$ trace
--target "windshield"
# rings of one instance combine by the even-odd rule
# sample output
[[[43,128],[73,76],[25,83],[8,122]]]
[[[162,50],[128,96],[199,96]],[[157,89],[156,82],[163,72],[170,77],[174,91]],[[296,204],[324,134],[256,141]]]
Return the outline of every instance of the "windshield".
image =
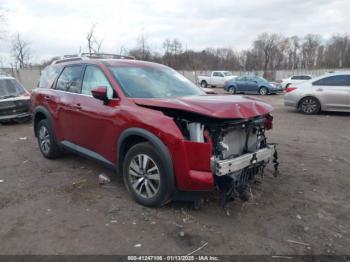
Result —
[[[167,67],[130,66],[111,66],[110,69],[119,82],[126,96],[136,98],[169,98],[199,95],[205,95],[205,92],[198,87],[183,76],[175,71]]]
[[[225,75],[223,76],[232,76],[232,73],[227,71],[222,73]]]
[[[0,98],[4,98],[15,97],[20,95],[24,93],[24,90],[22,86],[14,79],[0,79]]]
[[[264,82],[268,82],[265,78],[261,77],[259,77],[257,78],[261,80],[260,81]]]

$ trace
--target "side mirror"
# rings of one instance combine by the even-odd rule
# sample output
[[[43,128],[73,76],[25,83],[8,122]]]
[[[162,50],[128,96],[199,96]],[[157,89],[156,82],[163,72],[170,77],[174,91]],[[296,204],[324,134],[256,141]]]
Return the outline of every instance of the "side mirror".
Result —
[[[107,87],[105,86],[98,86],[100,87],[96,87],[91,90],[92,96],[97,99],[101,100],[106,104],[109,100],[107,93]]]

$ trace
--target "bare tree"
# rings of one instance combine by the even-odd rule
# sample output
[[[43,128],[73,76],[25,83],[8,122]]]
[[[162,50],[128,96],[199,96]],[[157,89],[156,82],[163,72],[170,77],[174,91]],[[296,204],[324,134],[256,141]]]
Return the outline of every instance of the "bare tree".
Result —
[[[11,48],[13,59],[14,57],[15,66],[21,68],[25,68],[28,64],[31,57],[31,54],[30,43],[23,40],[20,35],[21,34],[17,33],[12,43],[12,48]]]
[[[148,42],[147,37],[143,34],[141,34],[137,39],[137,44],[135,48],[130,50],[129,53],[129,54],[137,59],[144,60],[151,60],[152,56]]]
[[[320,35],[313,34],[309,34],[305,36],[304,41],[302,45],[302,65],[304,68],[311,69],[315,67],[316,66],[317,56],[317,52],[321,42],[321,38]]]
[[[102,40],[98,40],[95,35],[95,32],[96,24],[93,24],[88,32],[86,36],[88,48],[89,55],[96,54],[100,53],[101,51],[102,44],[103,42],[103,38]]]

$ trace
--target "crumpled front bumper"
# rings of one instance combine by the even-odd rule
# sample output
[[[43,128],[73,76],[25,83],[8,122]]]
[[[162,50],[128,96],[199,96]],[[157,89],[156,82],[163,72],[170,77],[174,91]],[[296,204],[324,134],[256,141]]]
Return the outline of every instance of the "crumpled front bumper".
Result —
[[[214,169],[215,175],[219,176],[223,176],[231,174],[234,172],[239,171],[250,166],[252,166],[258,163],[262,163],[263,162],[267,163],[273,158],[276,151],[276,145],[267,145],[267,147],[260,149],[253,153],[248,153],[235,158],[223,160],[211,160],[213,161],[212,165]]]

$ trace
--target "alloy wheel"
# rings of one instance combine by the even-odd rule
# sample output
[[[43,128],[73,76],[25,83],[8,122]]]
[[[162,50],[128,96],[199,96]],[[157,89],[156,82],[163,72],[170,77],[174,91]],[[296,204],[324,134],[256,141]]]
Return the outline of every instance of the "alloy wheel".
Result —
[[[45,155],[48,155],[51,147],[50,136],[49,132],[46,126],[42,125],[39,130],[39,135],[40,147],[42,151]]]
[[[307,98],[302,101],[300,106],[302,111],[308,114],[311,114],[317,112],[318,108],[318,104],[316,100],[312,98]]]
[[[158,167],[154,160],[149,156],[145,154],[138,154],[131,160],[128,171],[128,176],[132,187],[135,193],[141,197],[146,198],[151,198],[155,196],[158,192],[160,187],[160,172]]]
[[[260,89],[259,93],[262,95],[266,95],[268,91],[267,90],[267,89],[263,87],[263,88]]]

